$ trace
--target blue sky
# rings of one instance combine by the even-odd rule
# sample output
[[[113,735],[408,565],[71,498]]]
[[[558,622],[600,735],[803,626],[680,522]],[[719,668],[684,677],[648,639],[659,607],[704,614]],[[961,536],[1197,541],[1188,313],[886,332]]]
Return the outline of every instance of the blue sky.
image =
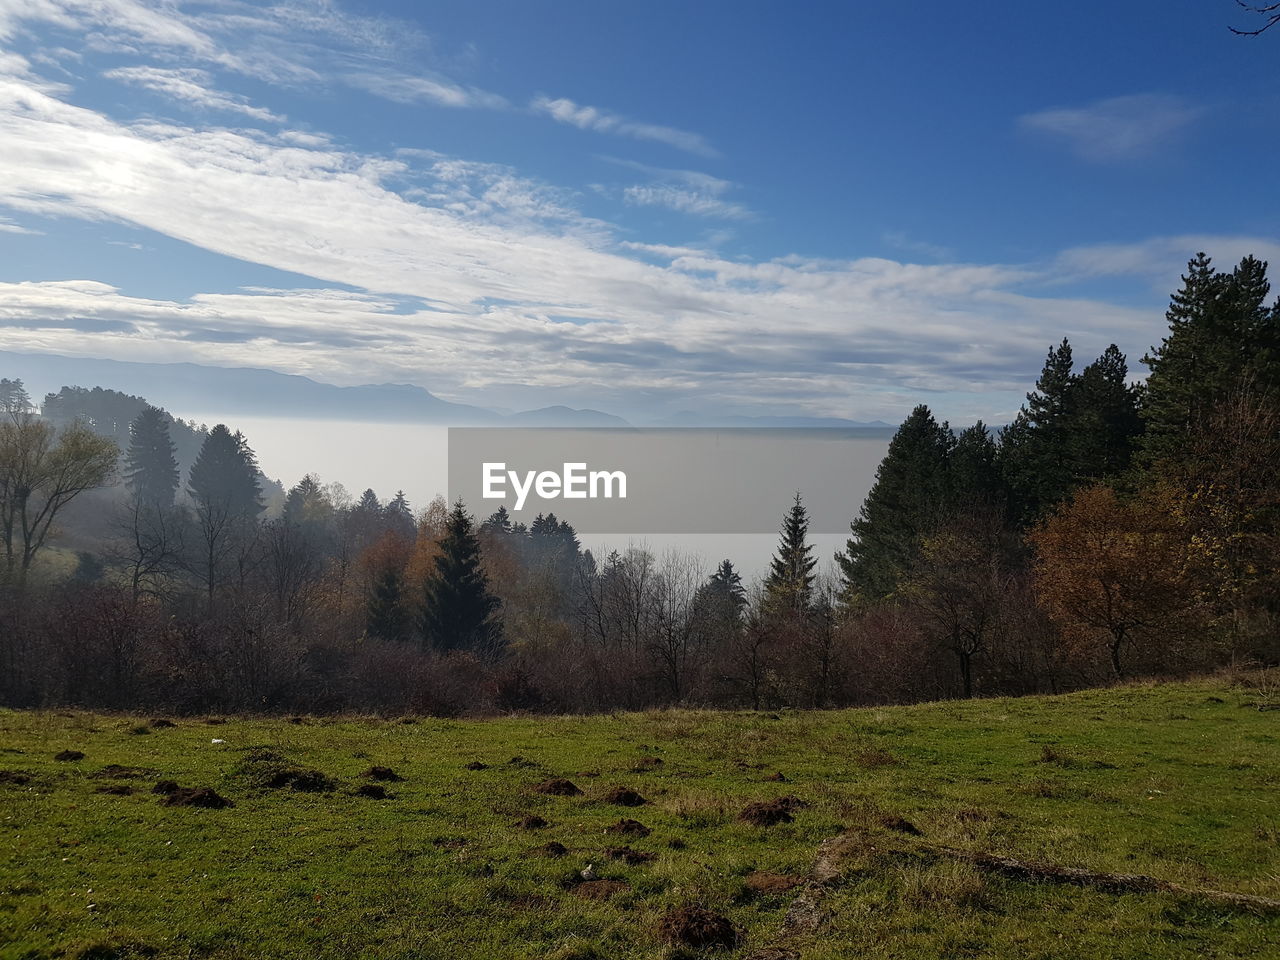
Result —
[[[691,408],[710,413],[806,413],[896,422],[921,400],[956,422],[1008,419],[1036,374],[1048,345],[1067,335],[1087,359],[1114,340],[1136,361],[1161,334],[1163,305],[1189,255],[1204,248],[1225,266],[1248,252],[1279,260],[1273,165],[1280,138],[1279,37],[1238,38],[1226,29],[1250,20],[1231,0],[1075,4],[939,4],[286,3],[0,0],[0,347],[31,352],[270,368],[336,383],[415,382],[447,398],[499,407],[592,406],[641,420]]]

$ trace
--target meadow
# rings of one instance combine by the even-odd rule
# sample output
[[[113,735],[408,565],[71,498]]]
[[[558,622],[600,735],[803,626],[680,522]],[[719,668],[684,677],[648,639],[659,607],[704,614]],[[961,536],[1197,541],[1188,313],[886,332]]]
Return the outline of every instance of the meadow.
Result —
[[[0,960],[175,958],[549,958],[575,960],[711,956],[781,960],[859,957],[1139,958],[1280,956],[1280,914],[1260,898],[1280,899],[1280,715],[1260,674],[1188,682],[1129,686],[1064,695],[816,712],[669,711],[585,717],[515,717],[502,719],[145,717],[78,712],[0,712]],[[1057,867],[1088,869],[1089,876],[1063,876]]]

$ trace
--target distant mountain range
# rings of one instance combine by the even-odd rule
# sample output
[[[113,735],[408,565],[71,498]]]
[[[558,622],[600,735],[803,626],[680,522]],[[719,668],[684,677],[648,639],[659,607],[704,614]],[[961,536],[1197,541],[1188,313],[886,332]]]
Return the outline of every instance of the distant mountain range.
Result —
[[[65,386],[98,386],[140,396],[182,418],[186,411],[318,419],[336,419],[460,426],[628,426],[627,421],[599,411],[555,406],[505,415],[480,407],[446,401],[417,386],[404,384],[378,384],[344,387],[321,383],[306,377],[253,368],[225,368],[186,363],[146,363],[0,351],[0,376],[23,379],[36,402]]]
[[[141,397],[179,417],[207,413],[463,426],[592,427],[628,427],[627,420],[604,412],[557,405],[521,412],[502,412],[445,400],[416,385],[387,383],[343,387],[265,369],[216,367],[189,363],[151,363],[0,351],[0,377],[22,378],[35,402],[65,386],[102,387]],[[864,422],[837,418],[794,416],[714,416],[685,411],[652,424],[658,427],[747,427],[889,429],[883,421]]]

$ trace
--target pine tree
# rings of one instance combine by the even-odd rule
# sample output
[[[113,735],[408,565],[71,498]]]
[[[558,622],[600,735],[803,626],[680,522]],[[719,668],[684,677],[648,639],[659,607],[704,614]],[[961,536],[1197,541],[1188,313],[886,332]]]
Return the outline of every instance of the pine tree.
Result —
[[[409,626],[404,603],[402,574],[393,566],[388,566],[373,579],[366,605],[366,633],[371,637],[391,642],[401,642],[408,638]]]
[[[33,407],[30,397],[21,379],[0,378],[0,414],[11,415],[29,413]]]
[[[1000,459],[1003,478],[1010,491],[1014,515],[1025,522],[1030,522],[1041,516],[1067,495],[1074,483],[1070,441],[1076,409],[1077,379],[1073,372],[1072,349],[1065,338],[1060,345],[1050,349],[1035,390],[1027,394],[1026,402],[1012,424],[1000,434]]]
[[[909,573],[919,554],[921,541],[950,509],[948,462],[954,439],[946,422],[939,425],[926,405],[917,406],[897,431],[877,471],[876,480],[851,527],[852,537],[848,540],[845,552],[835,555],[842,574],[845,596],[849,602],[865,602],[883,599],[896,591]]]
[[[171,439],[168,414],[153,406],[147,406],[133,422],[130,429],[131,437],[125,460],[125,478],[127,487],[139,505],[166,511],[173,506],[180,478],[176,454],[176,446]]]
[[[948,471],[950,498],[958,509],[980,508],[999,505],[1004,499],[1004,490],[998,462],[998,447],[988,428],[981,420],[960,432],[950,453]]]
[[[243,434],[238,431],[233,435],[224,424],[218,424],[208,434],[188,477],[188,491],[197,507],[244,519],[253,519],[264,509],[256,459]]]
[[[792,506],[784,518],[778,549],[771,563],[771,568],[765,582],[767,602],[771,610],[780,615],[804,617],[810,610],[816,558],[812,557],[812,545],[807,542],[808,516],[798,492]]]
[[[513,529],[509,514],[504,505],[500,507],[486,519],[481,526],[482,530],[488,533],[499,535],[510,535]]]
[[[1129,466],[1135,441],[1143,426],[1138,414],[1137,391],[1129,384],[1126,357],[1113,343],[1098,359],[1083,370],[1076,385],[1075,411],[1069,439],[1069,448],[1074,484],[1118,475]]]
[[[395,496],[386,506],[384,512],[386,522],[390,529],[403,536],[410,539],[415,536],[417,527],[409,501],[402,490],[398,490]]]
[[[1159,346],[1142,358],[1151,370],[1143,391],[1141,413],[1146,428],[1142,443],[1142,458],[1148,463],[1178,456],[1186,440],[1215,407],[1245,385],[1262,394],[1280,391],[1280,301],[1268,308],[1265,301],[1269,293],[1265,262],[1246,256],[1230,275],[1218,272],[1202,252],[1190,261],[1180,290],[1173,295],[1166,315],[1170,331]]]
[[[420,624],[424,642],[439,650],[465,649],[488,655],[494,653],[501,640],[502,622],[498,614],[501,603],[489,590],[487,577],[482,567],[479,542],[471,519],[460,499],[449,512],[444,535],[439,544],[439,552],[434,559],[435,570],[427,580]]]

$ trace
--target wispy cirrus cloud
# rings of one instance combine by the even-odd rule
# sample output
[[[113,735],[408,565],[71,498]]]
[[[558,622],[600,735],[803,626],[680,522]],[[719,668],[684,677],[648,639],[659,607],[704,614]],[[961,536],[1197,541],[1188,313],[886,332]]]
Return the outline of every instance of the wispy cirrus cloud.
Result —
[[[207,71],[193,68],[174,69],[144,66],[116,68],[102,74],[108,78],[147,89],[205,110],[240,113],[250,118],[273,123],[283,122],[286,118],[265,108],[253,106],[244,97],[215,89],[211,84],[213,80]]]
[[[690,215],[716,219],[741,221],[753,219],[754,213],[742,204],[726,199],[726,195],[736,187],[733,182],[699,171],[658,167],[626,159],[604,156],[600,158],[613,164],[645,175],[650,183],[626,186],[622,191],[622,198],[628,205],[662,207]]]
[[[661,143],[694,154],[706,157],[718,157],[718,152],[702,135],[666,126],[634,121],[602,108],[579,104],[567,98],[552,98],[540,95],[529,104],[534,111],[548,115],[557,121],[585,130],[612,134]]]
[[[1100,100],[1082,107],[1057,108],[1026,114],[1018,119],[1022,129],[1046,136],[1066,145],[1084,160],[1103,163],[1139,160],[1175,142],[1204,112],[1201,108],[1180,97],[1158,94],[1135,94]]]

